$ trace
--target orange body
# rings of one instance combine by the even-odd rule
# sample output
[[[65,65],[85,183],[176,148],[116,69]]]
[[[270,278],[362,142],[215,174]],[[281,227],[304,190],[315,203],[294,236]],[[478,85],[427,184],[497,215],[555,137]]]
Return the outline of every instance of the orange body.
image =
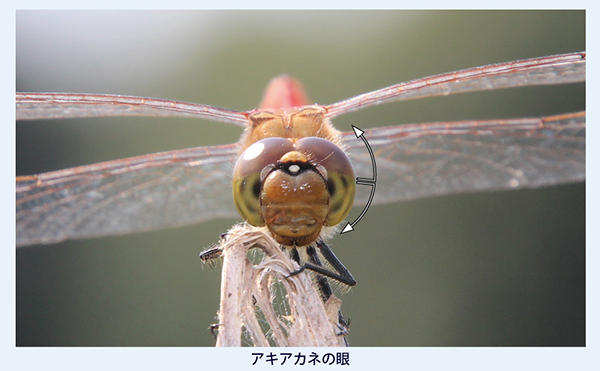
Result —
[[[239,212],[251,225],[268,227],[276,241],[285,245],[303,246],[312,243],[318,238],[323,226],[337,225],[348,213],[352,205],[354,196],[354,175],[351,164],[341,148],[341,135],[324,115],[326,111],[323,107],[306,105],[306,97],[299,82],[289,76],[282,76],[272,80],[268,86],[260,108],[250,113],[248,126],[240,141],[240,157],[234,171],[233,182],[234,199]],[[269,140],[263,141],[268,138],[282,138],[286,141]],[[331,191],[346,191],[337,193],[334,198]],[[302,138],[322,138],[324,141]],[[345,201],[338,200],[343,196]]]

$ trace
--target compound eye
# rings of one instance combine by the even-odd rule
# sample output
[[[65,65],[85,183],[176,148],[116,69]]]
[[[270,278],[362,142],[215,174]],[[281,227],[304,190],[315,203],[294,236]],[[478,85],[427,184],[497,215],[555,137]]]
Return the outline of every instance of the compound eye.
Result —
[[[264,226],[265,222],[260,214],[260,197],[262,186],[261,172],[267,167],[273,166],[284,154],[294,150],[293,144],[287,139],[274,137],[261,140],[254,143],[247,148],[239,157],[235,165],[233,175],[233,196],[236,207],[241,216],[250,224],[256,226]]]
[[[329,195],[329,211],[324,225],[333,226],[343,221],[350,211],[354,202],[355,192],[354,173],[352,165],[346,153],[339,147],[333,143],[322,138],[314,137],[307,137],[297,141],[296,146],[297,150],[309,153],[309,157],[312,163],[314,163],[317,169],[322,168],[326,169],[326,182]]]

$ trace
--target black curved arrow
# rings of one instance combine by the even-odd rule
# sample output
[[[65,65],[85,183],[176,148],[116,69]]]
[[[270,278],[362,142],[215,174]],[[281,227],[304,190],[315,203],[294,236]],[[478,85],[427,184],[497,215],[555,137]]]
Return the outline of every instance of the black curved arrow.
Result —
[[[354,230],[354,225],[356,225],[365,214],[370,206],[373,199],[375,193],[377,176],[377,171],[375,159],[373,152],[368,142],[364,136],[364,131],[354,126],[352,126],[353,129],[357,138],[361,138],[365,144],[369,152],[371,158],[373,169],[373,175],[372,179],[366,178],[356,177],[356,184],[363,185],[368,185],[372,187],[368,201],[365,207],[362,212],[353,223],[347,223],[347,224],[340,233],[343,234]]]

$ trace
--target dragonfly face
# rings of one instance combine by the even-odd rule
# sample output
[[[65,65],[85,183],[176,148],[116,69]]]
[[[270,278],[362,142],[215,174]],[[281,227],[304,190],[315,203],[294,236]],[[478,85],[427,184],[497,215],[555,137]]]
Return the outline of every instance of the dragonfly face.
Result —
[[[334,226],[341,222],[349,213],[354,199],[354,189],[352,165],[343,151],[328,140],[316,137],[306,137],[293,142],[283,138],[267,138],[254,143],[242,153],[235,166],[233,178],[233,194],[238,212],[251,224],[257,226],[267,226],[277,241],[284,245],[304,246],[315,241],[323,226]]]

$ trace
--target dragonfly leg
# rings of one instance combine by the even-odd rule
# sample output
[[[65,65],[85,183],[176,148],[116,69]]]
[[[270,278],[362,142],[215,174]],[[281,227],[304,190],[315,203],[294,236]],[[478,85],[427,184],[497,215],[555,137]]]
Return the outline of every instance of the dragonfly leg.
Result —
[[[310,262],[302,263],[296,246],[292,248],[290,254],[292,259],[301,265],[300,269],[290,273],[291,276],[298,274],[307,269],[311,270],[317,273],[315,280],[319,291],[324,302],[328,300],[333,294],[331,286],[329,283],[328,278],[336,280],[349,286],[356,286],[356,281],[348,270],[335,255],[328,245],[323,241],[319,240],[316,246],[323,257],[336,272],[324,268],[316,248],[312,245],[306,247],[306,252]],[[339,310],[337,327],[340,329],[339,336],[346,336],[350,325],[351,317],[344,317]]]
[[[323,240],[318,240],[316,246],[321,254],[329,264],[336,272],[333,272],[324,268],[318,257],[317,251],[314,247],[310,246],[307,249],[307,254],[309,255],[311,262],[304,265],[306,269],[312,270],[318,273],[336,280],[349,286],[356,286],[356,281],[350,272],[335,255],[328,245]]]
[[[205,262],[220,258],[222,257],[222,249],[219,244],[212,244],[210,247],[200,253],[199,256],[200,259]]]

